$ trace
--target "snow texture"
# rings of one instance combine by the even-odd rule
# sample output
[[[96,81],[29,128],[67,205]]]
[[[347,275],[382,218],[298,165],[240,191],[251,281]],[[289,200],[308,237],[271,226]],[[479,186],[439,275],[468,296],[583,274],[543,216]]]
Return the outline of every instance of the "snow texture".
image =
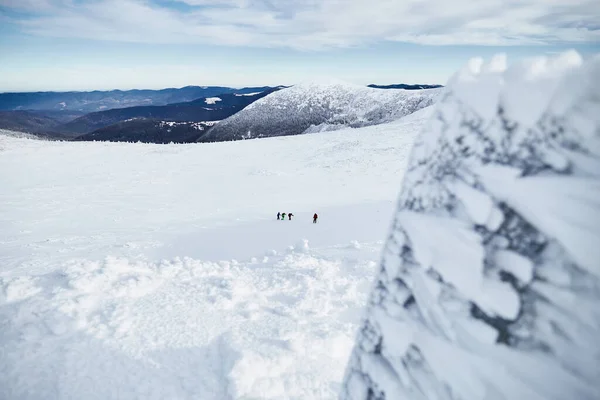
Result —
[[[239,97],[244,96],[255,96],[263,92],[254,92],[252,93],[243,93],[245,94],[234,93],[234,95]]]
[[[175,145],[97,142],[48,142],[0,134],[0,400],[118,399],[191,399],[216,400],[239,399],[336,399],[356,335],[394,206],[398,176],[403,172],[414,138],[432,111],[427,108],[394,123],[325,134],[222,143]],[[292,221],[276,221],[276,212],[294,212]],[[319,224],[312,224],[312,213],[319,212]]]
[[[415,143],[403,183],[396,215],[383,252],[381,264],[369,299],[367,315],[361,327],[346,372],[341,398],[345,400],[426,400],[478,400],[483,399],[600,400],[600,190],[600,57],[584,61],[576,52],[567,52],[556,57],[528,60],[507,68],[504,56],[495,57],[487,64],[476,58],[450,80],[430,119]]]
[[[205,99],[205,103],[208,104],[216,104],[216,102],[218,102],[222,101],[222,99],[218,97],[208,97]]]
[[[182,126],[188,126],[195,130],[202,131],[213,126],[220,121],[210,121],[192,122],[190,121],[186,122],[164,121],[158,121],[157,126],[161,128],[167,127],[170,128]],[[166,132],[171,132],[168,128]]]
[[[441,93],[441,89],[415,90],[389,89],[378,89],[338,82],[329,83],[305,83],[282,89],[260,99],[220,123],[199,140],[204,141],[237,140],[267,137],[282,136],[338,130],[350,127],[355,128],[391,122],[431,105]]]

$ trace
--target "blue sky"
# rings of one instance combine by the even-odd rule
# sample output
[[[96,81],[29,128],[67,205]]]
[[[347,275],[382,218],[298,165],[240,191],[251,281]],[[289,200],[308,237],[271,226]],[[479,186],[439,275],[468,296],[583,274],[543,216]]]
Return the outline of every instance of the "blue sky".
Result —
[[[585,57],[600,53],[600,2],[584,0],[296,0],[0,0],[0,91],[75,90],[181,87],[187,85],[210,85],[243,86],[288,84],[330,77],[360,84],[377,83],[445,83],[449,76],[473,57],[489,58],[498,53],[507,53],[509,63],[526,57],[544,55],[574,49]]]

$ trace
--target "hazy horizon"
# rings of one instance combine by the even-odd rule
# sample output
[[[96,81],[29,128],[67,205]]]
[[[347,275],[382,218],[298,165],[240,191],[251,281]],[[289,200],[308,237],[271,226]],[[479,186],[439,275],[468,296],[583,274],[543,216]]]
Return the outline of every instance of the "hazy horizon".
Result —
[[[241,89],[250,88],[288,86],[292,86],[300,84],[305,82],[299,82],[295,83],[282,85],[257,85],[233,86],[214,84],[216,85],[188,85],[173,87],[141,87],[131,88],[93,89],[71,90],[41,90],[19,91],[0,91],[0,94],[11,93],[43,93],[47,92],[62,93],[77,93],[96,92],[94,91],[102,92],[119,91],[123,92],[130,91],[141,91],[150,90],[154,91],[175,89],[176,90],[188,87],[208,87],[206,88],[215,87],[223,87],[242,90]],[[441,83],[417,82],[419,83],[393,82],[373,82],[359,86],[375,85],[381,86],[398,84],[419,85],[445,85]],[[315,83],[322,83],[323,81],[316,80]]]

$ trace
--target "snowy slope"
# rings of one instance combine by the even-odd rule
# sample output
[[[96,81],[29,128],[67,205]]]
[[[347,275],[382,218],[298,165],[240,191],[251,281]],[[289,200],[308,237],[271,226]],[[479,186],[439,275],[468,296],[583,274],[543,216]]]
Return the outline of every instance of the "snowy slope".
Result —
[[[392,213],[396,191],[409,149],[430,110],[423,110],[393,124],[321,134],[237,142],[178,145],[38,141],[0,135],[0,399],[204,399],[336,399]],[[277,211],[294,212],[292,221],[275,221]],[[320,223],[312,225],[312,213],[319,212]]]
[[[600,398],[600,147],[600,57],[584,63],[577,53],[567,53],[555,58],[539,58],[507,68],[501,56],[486,64],[476,59],[451,79],[446,92],[415,145],[404,181],[398,208],[370,300],[368,312],[347,370],[342,399],[461,399],[596,400]]]
[[[241,111],[228,118],[198,140],[206,142],[292,135],[342,129],[346,127],[359,127],[379,124],[393,121],[432,104],[443,89],[432,89],[424,90],[378,89],[343,83],[305,83],[277,91],[253,103]]]

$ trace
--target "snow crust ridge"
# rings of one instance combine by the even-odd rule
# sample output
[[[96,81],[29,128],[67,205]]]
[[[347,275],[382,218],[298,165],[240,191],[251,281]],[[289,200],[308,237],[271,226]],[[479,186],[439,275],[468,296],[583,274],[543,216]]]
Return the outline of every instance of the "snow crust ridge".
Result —
[[[600,205],[600,117],[600,57],[585,61],[574,51],[555,56],[535,58],[507,67],[505,56],[496,56],[488,63],[475,58],[451,78],[431,117],[415,144],[404,180],[393,227],[386,244],[365,319],[347,368],[341,399],[545,399],[600,399],[600,341],[592,339],[600,335]]]

